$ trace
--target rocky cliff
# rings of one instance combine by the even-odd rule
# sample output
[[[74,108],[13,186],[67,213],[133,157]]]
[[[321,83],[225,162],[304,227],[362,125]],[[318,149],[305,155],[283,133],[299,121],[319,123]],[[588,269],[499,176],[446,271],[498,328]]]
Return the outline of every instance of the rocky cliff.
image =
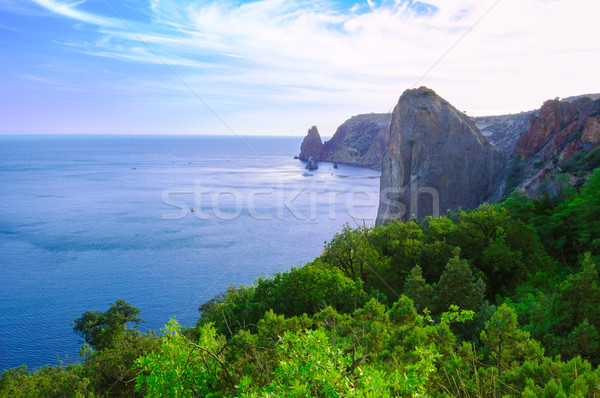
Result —
[[[354,116],[347,120],[339,126],[332,138],[324,143],[323,160],[332,161],[366,166],[376,168],[381,167],[381,161],[382,155],[385,150],[389,136],[391,118],[391,114],[382,114],[372,113]]]
[[[506,159],[503,153],[495,149],[485,136],[481,133],[471,118],[456,109],[432,90],[422,87],[404,92],[393,112],[388,146],[383,156],[380,189],[380,202],[377,218],[377,225],[395,218],[406,220],[411,217],[420,218],[462,208],[473,208],[485,201],[499,197],[500,182],[498,177],[504,168]]]
[[[577,184],[592,169],[600,166],[600,100],[593,100],[594,96],[581,96],[560,101],[559,99],[545,101],[538,114],[534,114],[529,118],[527,129],[521,134],[516,143],[513,156],[509,164],[508,189],[520,188],[532,197],[556,193],[558,186],[557,177],[562,174],[567,176],[571,183]]]
[[[381,160],[386,148],[389,136],[392,113],[371,113],[353,116],[338,127],[332,138],[324,143],[322,154],[314,159],[334,162],[337,158],[339,162],[377,168],[381,168]],[[527,129],[529,119],[532,114],[537,114],[539,110],[509,115],[473,117],[473,120],[484,136],[497,148],[509,156],[513,153],[516,142],[521,133]],[[311,138],[314,148],[319,148],[315,139]],[[301,150],[300,158],[309,159],[304,156]],[[316,149],[312,153],[317,153]]]
[[[391,114],[382,114],[372,113],[354,116],[347,120],[339,126],[331,139],[323,143],[315,126],[310,129],[301,146],[300,159],[306,160],[311,156],[316,160],[323,161],[338,162],[377,168],[381,167],[381,159],[387,145],[389,134],[389,128],[391,120]]]
[[[316,126],[312,126],[303,140],[299,156],[300,160],[307,160],[311,157],[316,160],[321,160],[323,151],[323,144],[320,135]]]
[[[539,109],[535,111],[522,112],[517,114],[493,116],[473,117],[473,120],[483,135],[493,144],[495,148],[502,151],[508,156],[512,156],[517,141],[520,135],[527,129],[529,120],[532,115],[539,113]]]
[[[544,155],[552,154],[568,156],[579,147],[577,140],[587,125],[590,114],[598,108],[598,103],[586,97],[578,99],[572,102],[558,100],[558,99],[546,101],[537,116],[533,115],[529,120],[528,128],[519,138],[516,143],[515,152],[523,157],[530,157],[544,149]]]
[[[413,116],[425,124],[433,124],[431,131],[442,129],[441,123],[451,123],[448,118],[452,115],[454,125],[469,124],[472,135],[482,142],[489,142],[509,158],[508,165],[481,194],[440,203],[442,213],[446,208],[455,209],[458,202],[462,207],[468,207],[483,200],[493,200],[518,188],[532,197],[556,194],[566,182],[576,185],[581,183],[589,171],[600,166],[600,94],[590,94],[546,101],[540,109],[509,115],[475,117],[471,118],[456,110],[440,98],[423,104],[416,100],[416,94],[408,91],[406,95],[413,100],[402,102],[403,106],[423,107],[420,111],[413,109]],[[377,168],[381,168],[383,154],[387,147],[396,145],[396,155],[423,158],[424,154],[403,150],[398,143],[389,143],[391,135],[401,136],[397,131],[401,126],[400,119],[393,123],[391,114],[372,114],[354,116],[342,124],[331,139],[323,144],[316,128],[311,128],[302,145],[300,158],[307,160],[310,156],[317,160],[335,161]],[[430,140],[439,153],[435,154],[433,150],[426,156],[431,160],[412,165],[407,170],[426,168],[431,175],[432,164],[441,169],[446,166],[453,174],[458,164],[448,159],[433,162],[433,156],[447,156],[442,151],[449,150],[453,156],[457,153],[461,153],[459,141],[453,142],[454,149],[443,149],[441,143],[426,135],[424,142]],[[402,185],[404,178],[397,181],[382,175],[382,183],[387,179],[386,186],[404,186],[409,199],[410,186]],[[475,173],[481,171],[475,165],[470,164],[472,148],[463,148],[468,167],[476,167],[470,172]],[[380,204],[380,212],[398,215],[403,208],[392,209],[388,202],[386,211]],[[409,207],[411,203],[405,203],[407,198],[398,193],[394,199]],[[431,203],[424,207],[418,204],[419,212],[432,210]],[[419,180],[416,190],[424,193],[423,182]],[[400,117],[399,103],[394,112],[394,120]],[[496,161],[497,154],[492,152],[492,169]],[[406,169],[403,163],[387,167],[403,167],[402,172]],[[432,116],[439,111],[447,112],[442,116]],[[429,113],[430,121],[425,123],[425,113]],[[436,98],[435,94],[429,90],[430,99]],[[407,207],[405,217],[413,212]],[[420,89],[425,98],[426,89]],[[450,177],[441,175],[446,182]],[[411,142],[416,146],[417,141],[413,138]],[[484,141],[478,134],[486,137]],[[485,184],[489,179],[483,178]]]

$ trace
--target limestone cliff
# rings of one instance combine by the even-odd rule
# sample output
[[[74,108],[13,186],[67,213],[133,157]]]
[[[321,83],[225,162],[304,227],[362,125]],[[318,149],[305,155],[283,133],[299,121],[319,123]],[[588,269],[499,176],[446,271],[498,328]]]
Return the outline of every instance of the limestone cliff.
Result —
[[[337,159],[339,162],[376,168],[381,168],[381,160],[388,143],[392,113],[371,113],[353,116],[340,125],[331,139],[324,142],[322,155],[315,159],[333,162]],[[473,120],[482,133],[494,146],[509,156],[513,153],[516,142],[521,133],[527,129],[529,119],[532,114],[537,114],[539,110],[510,115],[473,117]]]
[[[460,208],[473,208],[484,202],[498,198],[499,176],[504,168],[506,159],[503,153],[495,149],[481,133],[471,118],[456,109],[432,90],[422,87],[404,92],[393,112],[388,145],[383,157],[380,187],[380,201],[377,218],[377,225],[396,218],[405,220],[411,217],[422,218],[428,215],[444,214],[448,210],[456,211]]]
[[[339,126],[332,138],[324,143],[323,160],[353,164],[377,168],[381,167],[381,159],[386,147],[389,136],[389,128],[391,120],[391,114],[382,114],[373,113],[354,116],[347,120]]]
[[[320,135],[316,126],[312,126],[308,131],[307,136],[303,140],[299,157],[302,160],[307,160],[311,157],[316,160],[321,160],[323,151],[323,144]]]
[[[312,156],[314,160],[345,163],[376,168],[381,167],[381,159],[387,145],[391,114],[382,114],[373,113],[354,116],[347,120],[339,126],[331,139],[322,143],[318,132],[314,126],[310,129],[301,146],[300,159],[305,160]]]
[[[473,120],[483,135],[493,144],[495,148],[502,151],[508,156],[512,156],[517,141],[520,136],[527,128],[530,117],[539,113],[539,110],[533,111],[523,112],[516,114],[492,116],[473,117]]]

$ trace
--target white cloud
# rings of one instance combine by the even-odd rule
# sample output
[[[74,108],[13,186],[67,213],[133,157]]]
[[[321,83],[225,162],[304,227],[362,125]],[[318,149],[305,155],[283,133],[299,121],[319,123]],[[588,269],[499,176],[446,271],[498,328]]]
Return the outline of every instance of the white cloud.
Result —
[[[113,19],[100,16],[78,10],[77,7],[85,2],[85,0],[74,2],[63,2],[52,0],[32,0],[37,4],[57,14],[91,24],[109,27],[110,26],[114,27],[122,25],[119,22]]]
[[[600,90],[597,67],[600,62],[600,46],[594,31],[600,11],[600,2],[583,0],[430,0],[424,2],[435,7],[435,12],[423,13],[411,8],[408,1],[391,1],[358,3],[345,11],[334,8],[330,2],[309,2],[301,0],[264,0],[249,2],[152,0],[148,9],[153,22],[127,21],[133,33],[117,19],[81,11],[81,2],[63,2],[55,0],[34,0],[40,5],[56,14],[95,26],[104,39],[81,47],[88,54],[146,63],[159,63],[149,46],[169,64],[183,68],[180,73],[185,80],[198,85],[200,92],[222,92],[235,98],[234,84],[244,96],[253,96],[266,104],[281,103],[347,104],[349,108],[375,112],[391,109],[400,93],[417,82],[432,65],[436,65],[422,81],[471,114],[517,111],[537,107],[546,98]],[[342,121],[327,121],[329,128]],[[439,58],[455,45],[444,59]]]

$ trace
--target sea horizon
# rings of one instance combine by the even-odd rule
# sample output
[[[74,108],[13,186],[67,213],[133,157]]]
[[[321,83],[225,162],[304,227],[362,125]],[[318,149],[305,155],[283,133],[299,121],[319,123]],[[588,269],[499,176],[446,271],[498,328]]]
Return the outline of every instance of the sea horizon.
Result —
[[[4,144],[0,150],[0,199],[3,204],[0,214],[0,273],[6,287],[0,294],[0,311],[5,319],[0,329],[0,366],[5,369],[25,364],[32,368],[74,362],[82,342],[72,331],[74,319],[89,310],[105,311],[110,303],[122,298],[139,308],[146,322],[141,329],[159,331],[173,316],[186,326],[192,326],[199,315],[198,307],[231,285],[251,284],[258,276],[267,276],[303,265],[320,254],[324,244],[347,223],[373,225],[379,186],[379,170],[342,165],[335,170],[330,163],[322,162],[319,170],[307,172],[302,161],[293,158],[299,151],[300,137],[246,136],[248,143],[233,136],[42,135],[10,138],[0,136]],[[354,195],[355,215],[349,213],[349,195]]]

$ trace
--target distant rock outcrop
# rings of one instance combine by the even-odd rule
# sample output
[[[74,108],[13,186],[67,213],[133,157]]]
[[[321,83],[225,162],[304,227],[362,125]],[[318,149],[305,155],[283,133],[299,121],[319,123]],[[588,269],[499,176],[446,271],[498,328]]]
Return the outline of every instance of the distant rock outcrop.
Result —
[[[307,135],[304,139],[301,145],[301,149],[299,157],[302,160],[307,160],[311,157],[316,160],[321,160],[323,151],[323,144],[320,135],[316,126],[312,126],[308,131]]]
[[[501,195],[499,175],[504,168],[506,159],[503,153],[495,149],[481,133],[471,118],[456,109],[432,90],[423,87],[404,92],[393,112],[389,141],[383,159],[380,187],[380,201],[376,224],[381,224],[393,219],[421,218],[448,210],[456,211],[460,208],[473,208],[487,200],[493,200]]]
[[[308,158],[308,162],[305,168],[309,170],[317,170],[318,168],[318,163],[314,160],[312,156]]]
[[[508,156],[512,156],[517,141],[521,134],[527,129],[529,120],[532,115],[539,113],[537,109],[536,111],[521,112],[517,114],[492,116],[473,117],[473,120],[483,135],[493,144],[495,148],[502,151]]]
[[[371,113],[351,117],[338,127],[332,138],[323,144],[315,126],[310,129],[301,146],[300,159],[305,160],[312,156],[314,160],[322,161],[337,162],[377,168],[381,167],[381,159],[387,145],[391,118],[391,114],[384,114]]]
[[[324,143],[323,150],[323,160],[366,166],[374,168],[380,168],[382,156],[385,150],[389,136],[391,118],[391,114],[382,114],[372,113],[354,116],[347,120],[341,125],[337,129],[332,138]]]

